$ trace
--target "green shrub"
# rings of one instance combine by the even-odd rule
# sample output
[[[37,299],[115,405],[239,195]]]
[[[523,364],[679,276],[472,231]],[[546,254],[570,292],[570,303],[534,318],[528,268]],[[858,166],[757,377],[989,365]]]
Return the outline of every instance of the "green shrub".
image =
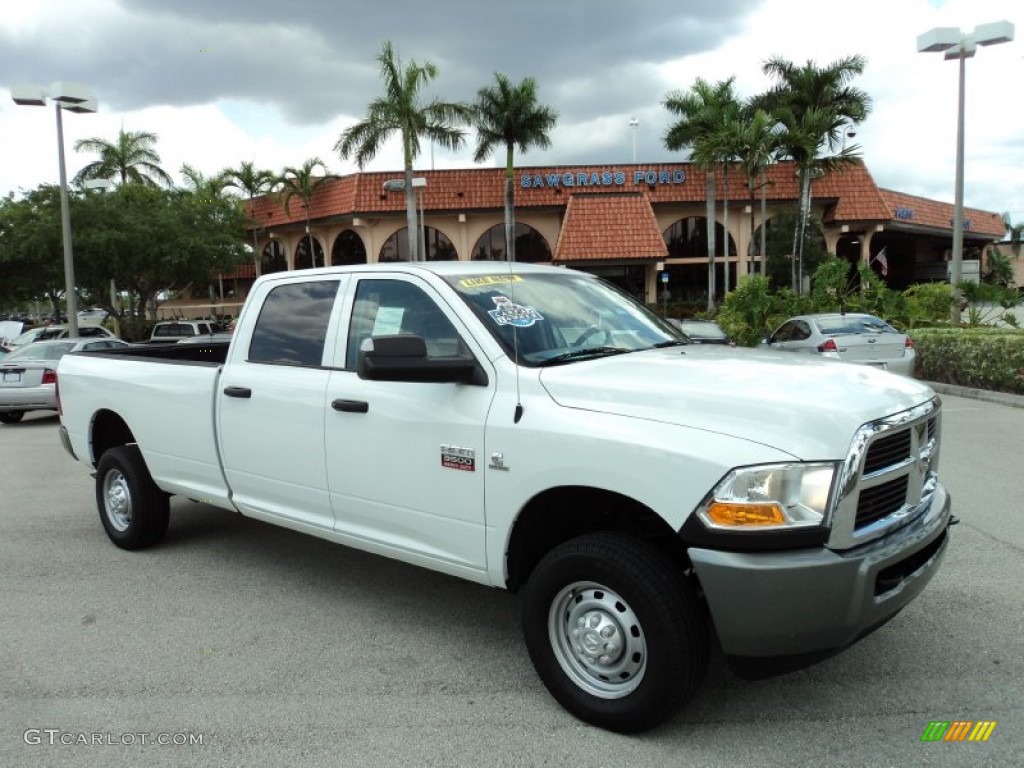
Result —
[[[948,328],[944,329],[920,329],[913,334],[916,351],[916,376],[921,379],[1016,394],[1024,394],[1024,331],[997,328],[967,329]]]

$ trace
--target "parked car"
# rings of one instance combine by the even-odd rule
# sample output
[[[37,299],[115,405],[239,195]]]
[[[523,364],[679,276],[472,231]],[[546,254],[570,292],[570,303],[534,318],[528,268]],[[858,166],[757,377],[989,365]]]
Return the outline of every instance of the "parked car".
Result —
[[[130,346],[127,342],[114,338],[81,338],[83,339],[47,340],[25,345],[7,354],[0,362],[0,423],[8,424],[20,421],[26,412],[34,410],[57,410],[55,386],[57,365],[61,357],[72,351],[97,351]]]
[[[200,336],[211,336],[222,331],[222,327],[217,322],[204,320],[196,321],[176,320],[172,321],[162,321],[155,324],[151,333],[150,343],[173,343],[185,338]]]
[[[692,341],[699,344],[715,344],[735,346],[735,343],[719,325],[712,321],[689,319],[669,319],[669,323],[680,330]]]
[[[762,345],[773,349],[814,354],[843,361],[868,365],[908,376],[913,376],[915,360],[913,340],[874,315],[856,313],[836,313],[798,316],[785,321]]]
[[[42,326],[28,330],[7,343],[6,348],[11,351],[38,341],[64,339],[68,338],[69,330],[68,325],[51,325],[49,326]],[[78,334],[80,338],[116,338],[115,334],[101,325],[88,325],[79,327]]]

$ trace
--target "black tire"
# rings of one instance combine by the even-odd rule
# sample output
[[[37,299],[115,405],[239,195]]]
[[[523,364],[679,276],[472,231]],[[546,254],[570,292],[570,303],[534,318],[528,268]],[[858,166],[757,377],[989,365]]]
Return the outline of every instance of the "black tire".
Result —
[[[25,411],[8,411],[6,412],[0,412],[0,423],[9,424],[20,422],[25,415]]]
[[[595,533],[572,539],[549,552],[532,572],[524,592],[522,622],[527,649],[543,683],[560,704],[581,720],[616,732],[635,733],[655,727],[673,715],[695,693],[708,667],[709,635],[707,619],[686,576],[665,554],[643,541],[613,533]]]
[[[168,527],[169,517],[169,496],[158,488],[153,481],[139,449],[134,445],[124,445],[107,450],[98,461],[96,479],[96,502],[102,524],[107,534],[114,544],[126,550],[136,550],[154,545],[162,539]]]

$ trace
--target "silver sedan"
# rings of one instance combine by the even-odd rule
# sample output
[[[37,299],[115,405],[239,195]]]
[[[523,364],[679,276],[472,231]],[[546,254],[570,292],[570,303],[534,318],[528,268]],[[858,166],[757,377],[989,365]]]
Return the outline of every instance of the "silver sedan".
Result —
[[[131,346],[125,342],[115,338],[87,338],[35,342],[19,348],[0,359],[0,423],[8,424],[20,421],[28,410],[57,410],[55,386],[58,362],[63,355],[72,351],[99,351]]]
[[[772,349],[815,354],[848,362],[870,365],[908,376],[914,375],[915,351],[912,339],[875,316],[857,313],[807,315],[790,318],[761,344]]]

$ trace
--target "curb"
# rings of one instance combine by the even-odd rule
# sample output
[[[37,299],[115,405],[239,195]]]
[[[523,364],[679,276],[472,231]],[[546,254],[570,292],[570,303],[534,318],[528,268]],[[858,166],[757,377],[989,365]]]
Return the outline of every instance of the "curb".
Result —
[[[1024,408],[1024,395],[1018,395],[974,388],[944,383],[924,381],[937,393],[973,399],[1019,408]]]

